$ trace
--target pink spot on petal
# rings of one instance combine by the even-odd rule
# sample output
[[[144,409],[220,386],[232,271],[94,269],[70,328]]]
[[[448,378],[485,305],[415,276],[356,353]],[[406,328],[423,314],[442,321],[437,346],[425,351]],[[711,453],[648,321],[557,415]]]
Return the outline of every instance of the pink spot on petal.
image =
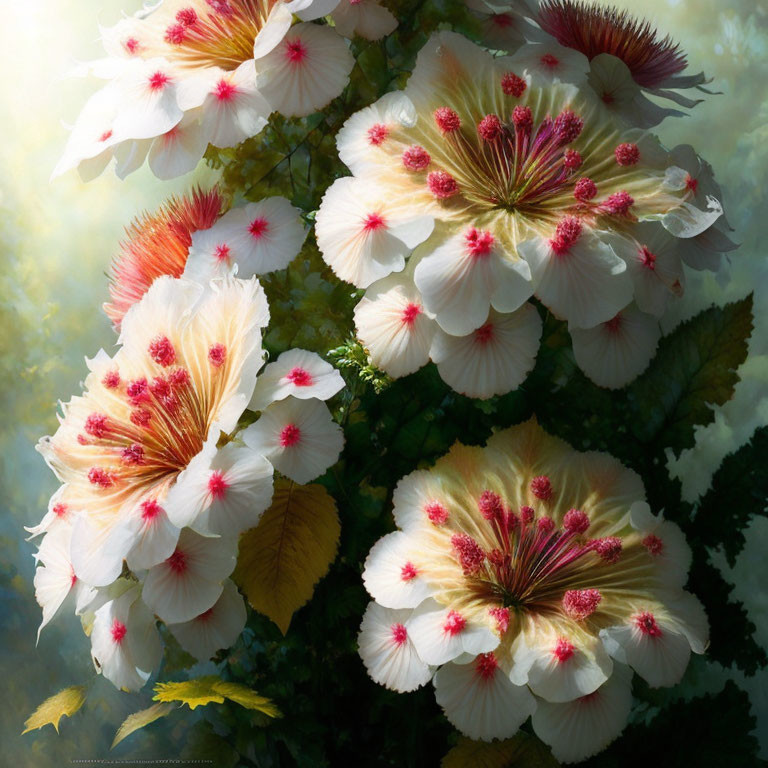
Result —
[[[294,367],[286,376],[285,378],[296,386],[299,387],[304,387],[311,386],[314,382],[312,375],[306,369],[299,367]]]
[[[553,650],[553,654],[559,663],[565,663],[574,655],[575,647],[567,638],[562,637],[559,638],[555,647]]]
[[[170,81],[170,77],[166,74],[160,71],[157,71],[149,77],[148,82],[149,88],[154,91],[163,89]]]
[[[491,652],[478,654],[475,660],[475,671],[478,677],[487,682],[491,680],[495,676],[498,666],[498,662],[494,653]]]
[[[508,631],[510,619],[510,609],[506,607],[498,607],[489,609],[489,613],[496,623],[496,629],[499,634],[502,635]]]
[[[412,580],[417,577],[418,573],[417,569],[412,562],[408,561],[402,566],[401,571],[401,580],[406,582]]]
[[[385,220],[379,213],[369,213],[363,221],[363,231],[367,233],[379,231],[387,226]]]
[[[289,447],[294,445],[300,441],[301,437],[301,431],[298,426],[291,424],[287,424],[281,431],[279,437],[279,442],[282,447]]]
[[[397,623],[390,626],[392,641],[396,646],[402,646],[407,640],[408,635],[406,627],[402,623]]]
[[[652,533],[642,539],[642,544],[648,551],[651,555],[656,556],[660,555],[664,549],[664,545],[662,539]]]
[[[305,61],[307,57],[307,49],[304,43],[299,39],[293,39],[295,40],[286,41],[284,45],[284,54],[286,59],[291,63],[297,65]]]
[[[253,220],[249,226],[248,230],[254,239],[259,239],[266,234],[269,228],[269,222],[264,217],[260,217]]]
[[[479,230],[472,226],[464,235],[466,246],[469,254],[475,257],[483,257],[489,255],[494,247],[495,239],[491,232]]]
[[[211,496],[214,500],[218,500],[222,499],[226,496],[229,485],[222,472],[217,470],[212,473],[208,481],[208,490]]]
[[[550,53],[545,53],[540,59],[541,63],[546,67],[552,69],[558,66],[560,62],[554,55]]]
[[[237,95],[238,91],[237,87],[235,85],[222,77],[216,85],[213,93],[217,100],[221,102],[227,102],[232,100]]]
[[[634,617],[635,626],[639,629],[641,633],[653,637],[661,637],[663,633],[661,629],[658,625],[653,614],[649,612],[642,612]]]
[[[67,514],[68,510],[66,505],[60,502],[54,505],[52,509],[53,512],[57,517],[62,518]]]
[[[165,562],[169,569],[179,576],[186,571],[188,566],[186,554],[181,550],[177,548]]]
[[[643,266],[654,271],[657,258],[655,254],[650,251],[647,246],[644,245],[640,247],[639,252],[640,260]]]
[[[443,628],[443,631],[451,636],[455,636],[463,631],[466,625],[466,619],[454,610],[448,612]]]
[[[213,255],[215,259],[219,262],[229,262],[231,251],[229,245],[222,243],[215,247]]]
[[[156,499],[149,499],[144,501],[140,504],[142,520],[143,519],[148,522],[158,518],[156,517],[164,511]]]
[[[126,625],[116,618],[113,621],[110,632],[113,642],[118,645],[121,644],[127,632]]]
[[[403,324],[412,327],[416,319],[423,311],[421,306],[415,303],[409,303],[404,309],[401,316],[401,320]]]

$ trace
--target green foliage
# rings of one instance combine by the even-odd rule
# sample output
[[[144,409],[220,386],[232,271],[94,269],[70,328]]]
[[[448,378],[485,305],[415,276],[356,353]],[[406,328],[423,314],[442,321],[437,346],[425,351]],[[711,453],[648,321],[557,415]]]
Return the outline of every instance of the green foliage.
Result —
[[[459,743],[446,755],[441,764],[441,768],[556,768],[560,765],[553,757],[547,747],[535,737],[521,731],[515,737],[503,741],[487,742],[473,741],[463,737],[459,739]]]
[[[713,307],[681,325],[661,341],[654,363],[648,371],[632,384],[630,401],[633,415],[633,433],[643,442],[658,441],[678,452],[693,445],[693,426],[709,424],[713,419],[712,406],[721,405],[730,399],[738,379],[736,369],[747,357],[747,343],[752,331],[752,294],[745,299],[722,308]]]

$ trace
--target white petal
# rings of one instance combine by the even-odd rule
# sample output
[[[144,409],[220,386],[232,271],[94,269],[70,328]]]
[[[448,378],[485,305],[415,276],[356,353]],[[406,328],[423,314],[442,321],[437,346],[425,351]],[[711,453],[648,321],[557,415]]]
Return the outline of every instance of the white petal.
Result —
[[[389,165],[390,159],[386,151],[389,132],[400,126],[411,126],[415,123],[416,115],[414,105],[402,91],[395,91],[384,95],[375,103],[353,114],[344,124],[336,136],[336,142],[340,158],[355,175],[359,176],[367,170]],[[374,126],[379,130],[372,133]]]
[[[490,652],[498,646],[499,638],[487,627],[453,612],[430,599],[421,603],[415,611],[408,624],[409,633],[421,658],[430,665],[440,665],[457,658],[464,653],[476,654]],[[457,631],[446,628],[456,624],[456,619],[463,620],[462,628]]]
[[[338,277],[363,288],[393,272],[400,272],[414,247],[431,235],[433,220],[428,216],[416,216],[404,206],[382,198],[380,188],[373,182],[352,177],[345,177],[334,182],[325,193],[317,214],[315,229],[318,245],[326,261]]]
[[[636,502],[630,509],[630,522],[643,538],[643,542],[651,555],[656,566],[666,582],[680,588],[686,583],[688,573],[692,560],[692,553],[684,535],[677,524],[664,519],[661,515],[657,517],[651,513],[649,505],[645,502]],[[651,541],[646,542],[646,537],[653,537]]]
[[[432,670],[419,657],[408,635],[407,624],[411,611],[387,609],[372,600],[368,606],[363,617],[358,638],[358,650],[368,673],[374,681],[390,689],[402,692],[413,691],[428,682],[432,675]]]
[[[514,685],[499,667],[486,677],[478,666],[478,660],[462,664],[450,663],[437,670],[434,679],[436,701],[443,709],[449,721],[469,738],[489,741],[493,739],[511,737],[534,711],[536,706],[535,700],[526,687]]]
[[[202,662],[210,659],[218,650],[229,648],[237,641],[245,626],[247,615],[244,601],[233,582],[227,579],[220,597],[208,611],[190,621],[178,624],[170,624],[168,628],[179,642],[183,649]]]
[[[396,531],[383,537],[373,546],[366,560],[362,578],[368,592],[382,607],[397,609],[416,608],[433,592],[423,575],[423,557],[419,557],[418,550],[410,541],[409,537],[401,531]]]
[[[451,238],[419,262],[414,273],[415,283],[422,295],[425,308],[433,314],[443,330],[454,335],[463,336],[480,327],[486,319],[491,304],[499,311],[511,312],[520,307],[532,295],[531,272],[525,261],[511,259],[501,252],[495,242],[489,250],[479,253],[473,252],[468,240],[469,234],[477,231],[472,228]],[[492,233],[481,233],[490,236],[493,243]]]
[[[168,623],[180,623],[189,621],[212,607],[221,595],[223,588],[222,582],[234,570],[236,542],[234,538],[215,538],[203,537],[188,529],[183,529],[175,551],[169,559],[149,570],[142,593],[143,600],[158,616]]]
[[[570,328],[575,359],[578,365],[591,380],[600,386],[614,389],[622,387],[632,381],[646,369],[655,354],[661,334],[657,319],[640,311],[636,306],[630,305],[606,323],[602,323],[592,328]]]
[[[268,364],[258,377],[253,397],[249,406],[251,410],[262,410],[272,403],[290,396],[300,399],[316,398],[322,400],[328,400],[344,388],[345,384],[339,372],[317,354],[301,349],[295,348],[282,353],[275,362]]]
[[[529,262],[536,287],[535,294],[555,315],[568,321],[572,327],[588,328],[611,319],[632,300],[632,283],[626,272],[626,265],[614,252],[612,248],[590,232],[584,232],[566,253],[558,255],[553,251],[549,242],[542,238],[527,241],[518,245],[518,252]]]
[[[393,275],[373,284],[355,308],[354,315],[358,338],[367,349],[373,364],[395,378],[413,373],[427,363],[437,325],[424,311],[419,292],[409,279],[397,275]]]
[[[167,180],[179,177],[193,170],[202,158],[208,144],[208,140],[201,126],[198,113],[192,112],[186,114],[179,124],[166,133],[157,137],[154,141],[149,151],[148,162],[150,168],[156,177],[162,180]]]
[[[345,88],[354,62],[346,41],[329,26],[303,23],[292,27],[274,49],[258,60],[257,88],[275,110],[286,116],[306,116],[323,108]]]
[[[632,672],[625,666],[617,663],[610,678],[594,693],[567,703],[554,703],[539,701],[532,717],[532,726],[537,736],[552,749],[553,757],[562,762],[579,762],[601,751],[620,735],[626,725],[632,704],[631,682]]]
[[[338,460],[344,443],[343,433],[339,425],[334,422],[326,405],[318,400],[300,400],[293,397],[269,405],[258,421],[247,428],[242,434],[243,441],[254,450],[265,455],[279,472],[298,483],[307,483],[321,475]]]
[[[345,37],[350,38],[356,34],[368,40],[378,40],[392,32],[399,25],[396,17],[387,9],[381,6],[374,0],[357,0],[353,3],[348,0],[341,0],[332,15],[337,31]]]
[[[470,397],[486,399],[494,395],[504,394],[520,386],[534,365],[542,330],[542,322],[534,306],[527,302],[515,312],[503,315],[492,310],[484,325],[466,336],[452,336],[438,329],[431,350],[431,358],[437,365],[441,378],[455,390]]]

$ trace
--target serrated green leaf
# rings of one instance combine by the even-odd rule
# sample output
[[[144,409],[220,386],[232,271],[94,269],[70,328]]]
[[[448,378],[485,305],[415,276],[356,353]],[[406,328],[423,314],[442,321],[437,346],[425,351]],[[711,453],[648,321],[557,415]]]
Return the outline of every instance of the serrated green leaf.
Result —
[[[697,315],[677,328],[660,342],[659,351],[646,372],[630,386],[628,393],[633,415],[633,431],[644,444],[655,441],[678,452],[694,444],[694,426],[710,424],[714,418],[711,406],[724,404],[731,398],[738,379],[736,370],[746,358],[748,340],[752,331],[752,294],[744,299],[721,308],[713,307]]]

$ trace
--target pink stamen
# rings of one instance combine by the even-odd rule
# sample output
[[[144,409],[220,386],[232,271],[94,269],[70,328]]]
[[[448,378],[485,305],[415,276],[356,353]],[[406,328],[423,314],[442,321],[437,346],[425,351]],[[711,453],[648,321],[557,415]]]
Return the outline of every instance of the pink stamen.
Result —
[[[569,533],[576,535],[583,534],[589,528],[590,522],[589,518],[583,511],[576,509],[570,509],[565,515],[563,521],[563,528]]]
[[[102,383],[106,389],[115,389],[120,385],[121,381],[119,373],[116,371],[109,371],[103,376]]]
[[[578,180],[574,187],[574,197],[581,202],[586,202],[592,199],[597,195],[598,191],[596,184],[590,179],[585,177]]]
[[[564,612],[571,618],[578,621],[584,620],[595,612],[602,598],[601,592],[595,589],[585,589],[581,590],[569,590],[565,592],[562,602]]]
[[[699,181],[688,174],[685,180],[686,188],[691,192],[695,194],[698,187]]]
[[[408,170],[416,172],[424,170],[431,163],[431,158],[428,152],[420,146],[415,145],[404,150],[402,157],[403,164]]]
[[[447,199],[457,194],[459,190],[458,185],[454,178],[449,173],[442,171],[435,171],[429,173],[427,177],[427,183],[430,190],[435,197],[439,199]]]
[[[605,537],[595,541],[593,545],[596,552],[604,562],[611,564],[617,563],[621,556],[623,547],[622,540],[618,537]]]
[[[485,554],[478,542],[466,533],[454,533],[451,538],[452,547],[465,575],[476,575],[483,567],[485,558]]]
[[[647,246],[643,245],[639,250],[640,259],[643,266],[651,270],[655,270],[656,259],[657,259],[656,255],[649,250]]]
[[[510,609],[507,607],[497,607],[489,609],[489,613],[496,623],[496,630],[501,635],[505,634],[509,627],[510,617]]]
[[[634,203],[634,199],[625,191],[619,191],[609,196],[603,204],[604,209],[609,213],[613,215],[627,215],[631,207]]]
[[[369,144],[376,146],[380,145],[385,141],[389,134],[390,130],[385,124],[377,123],[367,130],[367,135]]]
[[[172,365],[176,360],[176,354],[173,346],[169,339],[165,336],[156,336],[150,343],[148,349],[149,354],[153,361],[164,367]]]
[[[571,170],[577,169],[584,163],[581,155],[577,150],[569,149],[564,154],[563,159],[563,163],[565,167]]]
[[[180,23],[187,27],[192,26],[197,22],[198,18],[196,11],[192,7],[188,8],[182,9],[176,13],[176,20]]]
[[[111,474],[102,468],[98,467],[92,467],[88,473],[88,478],[90,483],[104,489],[110,487],[114,484],[114,480]]]
[[[66,505],[60,502],[54,505],[52,509],[53,512],[57,517],[62,518],[67,514],[68,510]]]
[[[479,135],[485,142],[494,142],[502,133],[502,124],[498,116],[493,114],[488,114],[478,123],[477,130]]]
[[[438,127],[444,134],[453,132],[459,130],[461,123],[459,116],[454,110],[449,107],[445,106],[435,110],[434,115],[434,120]]]
[[[637,164],[640,158],[640,152],[637,144],[631,143],[622,143],[617,146],[614,152],[617,163],[621,166],[631,166]]]
[[[501,82],[502,91],[506,95],[510,95],[519,98],[523,94],[527,87],[527,83],[525,80],[514,73],[510,72],[503,75]]]
[[[129,466],[136,466],[144,464],[144,449],[139,443],[134,443],[122,449],[121,458],[122,463]]]
[[[432,501],[425,505],[424,511],[431,523],[435,525],[442,525],[447,522],[449,515],[448,510],[438,501]]]
[[[553,252],[557,255],[565,255],[578,240],[582,233],[582,225],[580,221],[573,217],[564,217],[557,225],[555,233],[555,237],[550,240],[550,245]]]
[[[208,353],[208,359],[211,365],[219,369],[224,363],[226,359],[226,355],[227,351],[225,345],[219,343],[215,343],[210,346]]]
[[[98,438],[102,438],[109,432],[109,422],[106,415],[97,413],[92,413],[87,418],[84,427],[84,431],[91,436]]]
[[[523,525],[528,525],[532,523],[535,517],[535,511],[532,507],[528,506],[522,506],[520,509],[520,519]]]
[[[553,492],[551,482],[549,476],[538,476],[533,478],[530,484],[530,492],[537,498],[545,501],[551,499]]]
[[[171,45],[180,45],[183,43],[186,36],[186,26],[180,23],[176,23],[168,26],[165,32],[164,40]]]

